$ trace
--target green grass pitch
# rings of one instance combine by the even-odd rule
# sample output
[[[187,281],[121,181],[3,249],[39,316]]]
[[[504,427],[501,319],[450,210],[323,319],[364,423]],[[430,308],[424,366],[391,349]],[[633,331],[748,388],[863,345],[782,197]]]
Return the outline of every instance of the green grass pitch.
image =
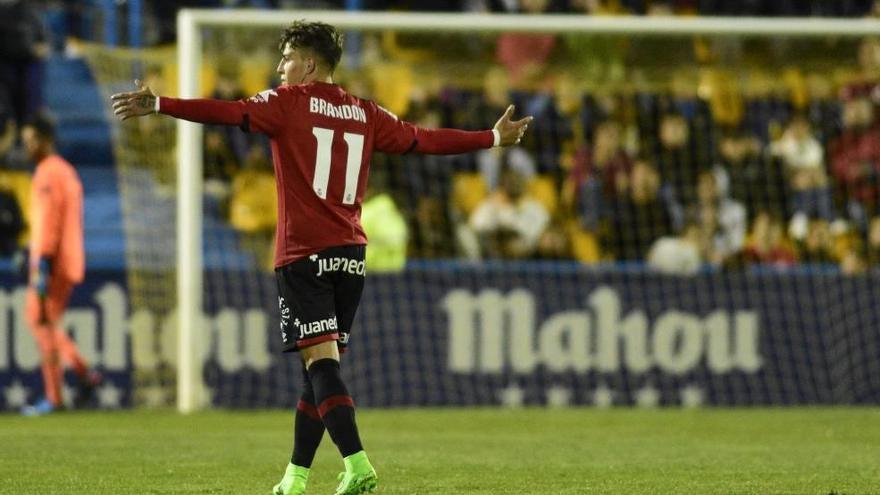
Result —
[[[495,410],[491,409],[364,410],[358,413],[363,440],[380,476],[380,494],[763,494],[880,494],[880,408],[793,408],[781,409],[630,410],[560,409]],[[182,417],[173,412],[67,413],[36,419],[8,415],[0,416],[0,494],[269,494],[288,462],[292,437],[292,414],[284,412],[208,412]],[[341,462],[326,435],[312,472],[309,494],[332,494]]]

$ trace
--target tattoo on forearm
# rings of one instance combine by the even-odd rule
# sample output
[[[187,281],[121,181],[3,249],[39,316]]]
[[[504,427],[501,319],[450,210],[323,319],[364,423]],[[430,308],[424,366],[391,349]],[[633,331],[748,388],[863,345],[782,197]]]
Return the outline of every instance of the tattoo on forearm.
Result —
[[[155,97],[151,95],[147,96],[140,96],[135,99],[135,106],[141,109],[146,109],[150,110],[154,108],[155,102]]]

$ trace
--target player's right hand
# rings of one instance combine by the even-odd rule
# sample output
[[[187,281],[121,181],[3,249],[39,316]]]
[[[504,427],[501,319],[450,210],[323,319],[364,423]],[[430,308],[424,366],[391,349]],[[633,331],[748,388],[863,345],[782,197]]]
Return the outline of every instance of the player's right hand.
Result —
[[[518,144],[524,133],[527,129],[529,123],[533,120],[533,116],[528,116],[522,119],[513,122],[511,118],[515,109],[515,105],[509,105],[505,112],[497,122],[493,128],[499,132],[500,138],[499,146],[506,146]]]
[[[140,80],[135,80],[135,85],[139,88],[137,91],[118,93],[111,96],[112,106],[115,114],[123,121],[134,117],[138,117],[151,114],[155,112],[155,106],[157,97],[148,86],[144,85]]]

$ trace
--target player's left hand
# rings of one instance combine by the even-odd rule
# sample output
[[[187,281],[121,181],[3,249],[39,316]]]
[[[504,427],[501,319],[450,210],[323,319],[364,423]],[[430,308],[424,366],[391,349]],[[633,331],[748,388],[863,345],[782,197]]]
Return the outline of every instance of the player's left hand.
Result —
[[[41,257],[32,271],[31,278],[31,284],[40,298],[46,297],[48,290],[48,282],[51,270],[49,259],[45,257]]]
[[[123,121],[135,117],[139,117],[151,114],[155,112],[156,96],[151,89],[139,80],[135,80],[135,85],[139,88],[137,91],[118,93],[111,96],[112,106],[115,114]]]
[[[516,121],[510,120],[516,107],[513,105],[509,105],[505,112],[497,122],[493,128],[500,133],[500,146],[507,146],[519,143],[530,122],[534,119],[531,115]]]

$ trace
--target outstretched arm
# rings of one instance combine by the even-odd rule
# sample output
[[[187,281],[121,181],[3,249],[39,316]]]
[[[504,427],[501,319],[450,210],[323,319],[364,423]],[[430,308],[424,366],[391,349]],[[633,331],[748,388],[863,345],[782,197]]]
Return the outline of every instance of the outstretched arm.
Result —
[[[377,130],[376,150],[394,153],[406,153],[412,151],[429,154],[459,154],[497,146],[506,146],[517,144],[533,119],[531,116],[516,121],[510,120],[515,108],[511,104],[491,130],[479,131],[466,131],[455,129],[429,129],[418,127],[410,123],[398,120],[395,116],[380,108],[376,115],[380,120]]]
[[[275,99],[278,95],[274,90],[268,90],[247,100],[231,101],[212,99],[184,99],[159,97],[140,81],[136,80],[137,91],[119,93],[111,96],[114,113],[122,120],[158,113],[194,122],[207,124],[240,126],[246,132],[255,131],[271,134],[284,125],[284,112],[282,106]]]
[[[161,98],[153,93],[151,89],[136,79],[135,83],[138,87],[138,91],[118,93],[111,96],[114,113],[122,120],[158,113],[166,114],[170,116],[204,124],[242,125],[244,116],[244,104],[239,101],[228,101],[209,99],[191,99]]]

